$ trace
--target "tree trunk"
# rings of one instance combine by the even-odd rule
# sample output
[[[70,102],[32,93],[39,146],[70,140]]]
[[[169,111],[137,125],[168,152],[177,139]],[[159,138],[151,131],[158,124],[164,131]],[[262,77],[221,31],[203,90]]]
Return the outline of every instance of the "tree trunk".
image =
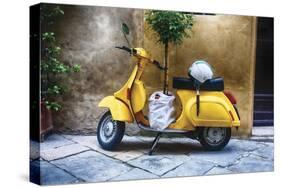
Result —
[[[168,71],[169,65],[168,50],[168,43],[166,43],[165,46],[165,51],[164,64],[165,68],[164,73],[164,85],[163,92],[164,94],[168,94]]]

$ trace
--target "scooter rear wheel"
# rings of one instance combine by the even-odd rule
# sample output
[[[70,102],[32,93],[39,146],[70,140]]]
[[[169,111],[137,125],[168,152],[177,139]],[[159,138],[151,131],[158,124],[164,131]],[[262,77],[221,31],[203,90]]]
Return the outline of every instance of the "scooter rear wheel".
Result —
[[[100,145],[103,149],[108,150],[114,150],[121,141],[124,135],[125,131],[125,123],[123,122],[113,120],[110,111],[107,111],[101,118],[98,124],[97,131],[97,138]]]
[[[231,137],[231,128],[223,127],[201,127],[199,131],[199,140],[201,144],[206,150],[213,151],[217,151],[223,149],[228,143]]]

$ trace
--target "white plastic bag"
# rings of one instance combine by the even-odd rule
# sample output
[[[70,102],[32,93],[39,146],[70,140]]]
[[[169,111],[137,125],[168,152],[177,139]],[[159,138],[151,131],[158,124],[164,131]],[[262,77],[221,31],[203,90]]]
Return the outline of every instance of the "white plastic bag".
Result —
[[[175,98],[170,92],[168,96],[162,93],[164,92],[158,91],[152,94],[149,99],[149,119],[150,127],[155,129],[158,130],[163,130],[169,126],[175,119],[173,116],[175,110],[173,106],[173,102]]]

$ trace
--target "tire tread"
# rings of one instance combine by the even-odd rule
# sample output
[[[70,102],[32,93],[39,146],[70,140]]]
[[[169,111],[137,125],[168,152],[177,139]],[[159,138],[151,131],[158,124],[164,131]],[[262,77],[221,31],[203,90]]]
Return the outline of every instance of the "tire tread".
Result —
[[[107,143],[103,142],[100,136],[100,130],[102,125],[101,125],[103,121],[107,116],[111,116],[111,112],[110,111],[106,111],[102,116],[98,124],[97,131],[97,136],[98,142],[103,149],[110,151],[115,150],[116,148],[120,143],[121,142],[125,132],[125,123],[120,121],[117,121],[117,132],[115,136],[111,141],[112,142]]]
[[[208,127],[204,127],[199,130],[199,140],[201,144],[206,150],[211,151],[218,151],[223,149],[228,143],[231,137],[231,128],[226,128],[226,135],[225,139],[222,143],[217,146],[212,146],[208,144],[204,138],[203,133],[203,129]]]

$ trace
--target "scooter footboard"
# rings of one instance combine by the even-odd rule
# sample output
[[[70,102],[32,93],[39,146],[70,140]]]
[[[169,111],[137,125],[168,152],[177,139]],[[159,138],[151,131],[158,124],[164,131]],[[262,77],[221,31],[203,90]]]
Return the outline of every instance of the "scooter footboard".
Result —
[[[221,92],[203,92],[201,93],[200,94],[200,110],[198,116],[197,113],[196,98],[192,97],[187,104],[186,103],[185,110],[186,114],[191,121],[191,123],[195,126],[221,127],[236,127],[240,126],[240,121],[238,116],[234,108],[234,107],[227,97]]]

